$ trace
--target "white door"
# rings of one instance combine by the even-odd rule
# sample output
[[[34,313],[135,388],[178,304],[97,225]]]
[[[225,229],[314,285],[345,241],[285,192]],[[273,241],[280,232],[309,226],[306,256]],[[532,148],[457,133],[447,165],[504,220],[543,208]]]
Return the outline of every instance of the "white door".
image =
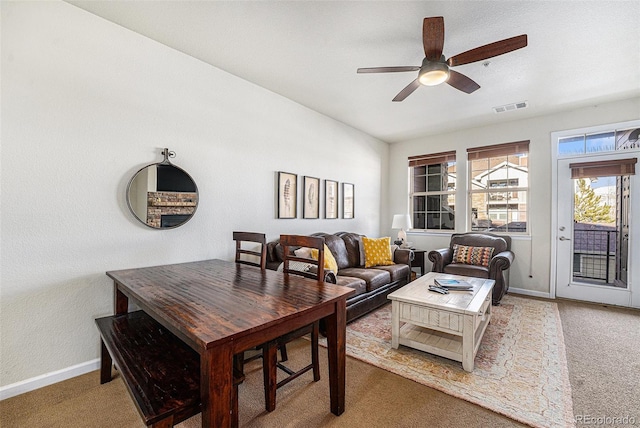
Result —
[[[559,159],[557,163],[557,229],[553,235],[556,248],[556,296],[567,298],[623,306],[640,307],[640,290],[637,279],[639,268],[634,273],[632,259],[640,254],[638,247],[640,240],[636,235],[640,226],[640,216],[636,216],[635,223],[631,212],[639,212],[640,195],[637,175],[594,177],[579,179],[572,179],[569,165],[580,161],[597,162],[628,158],[629,153],[618,153],[585,158]]]

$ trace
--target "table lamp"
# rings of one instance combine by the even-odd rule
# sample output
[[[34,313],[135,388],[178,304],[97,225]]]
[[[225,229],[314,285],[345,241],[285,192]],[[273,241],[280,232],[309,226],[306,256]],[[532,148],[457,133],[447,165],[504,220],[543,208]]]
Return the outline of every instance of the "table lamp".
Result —
[[[397,214],[393,216],[392,229],[399,229],[398,236],[396,241],[394,241],[394,244],[399,245],[406,243],[407,239],[406,230],[411,229],[411,220],[409,214]]]

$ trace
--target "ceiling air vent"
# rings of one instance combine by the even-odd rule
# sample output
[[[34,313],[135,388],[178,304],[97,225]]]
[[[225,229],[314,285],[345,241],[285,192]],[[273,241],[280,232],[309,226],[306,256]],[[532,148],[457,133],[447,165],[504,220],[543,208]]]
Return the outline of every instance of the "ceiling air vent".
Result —
[[[497,113],[501,113],[509,111],[512,111],[525,108],[529,106],[527,101],[522,101],[524,102],[513,103],[500,106],[496,107],[493,107],[494,112]]]

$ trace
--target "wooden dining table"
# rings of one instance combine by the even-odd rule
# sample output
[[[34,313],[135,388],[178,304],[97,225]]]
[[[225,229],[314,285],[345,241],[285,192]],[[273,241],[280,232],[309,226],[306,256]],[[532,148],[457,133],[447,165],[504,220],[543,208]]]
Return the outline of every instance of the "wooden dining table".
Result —
[[[345,367],[346,299],[355,291],[349,288],[302,277],[221,260],[207,260],[185,263],[112,271],[106,273],[114,282],[115,315],[128,313],[130,300],[200,354],[201,373],[202,427],[231,427],[231,416],[233,377],[233,356],[323,318],[326,330],[329,374],[330,411],[339,416],[345,411]]]

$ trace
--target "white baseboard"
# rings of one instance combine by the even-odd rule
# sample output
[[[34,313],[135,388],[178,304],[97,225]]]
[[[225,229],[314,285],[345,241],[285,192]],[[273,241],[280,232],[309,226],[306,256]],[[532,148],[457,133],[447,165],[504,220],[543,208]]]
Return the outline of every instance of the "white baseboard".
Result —
[[[9,398],[31,391],[56,383],[96,370],[100,369],[100,359],[95,359],[56,371],[48,373],[2,387],[0,387],[0,401]]]
[[[552,298],[549,292],[543,292],[517,288],[510,287],[508,290],[509,295],[510,294],[519,294],[542,298],[552,299]]]

